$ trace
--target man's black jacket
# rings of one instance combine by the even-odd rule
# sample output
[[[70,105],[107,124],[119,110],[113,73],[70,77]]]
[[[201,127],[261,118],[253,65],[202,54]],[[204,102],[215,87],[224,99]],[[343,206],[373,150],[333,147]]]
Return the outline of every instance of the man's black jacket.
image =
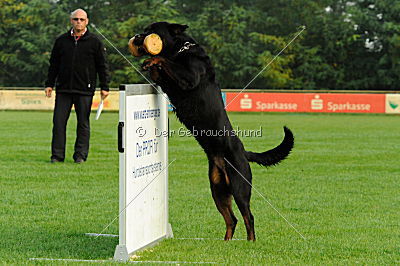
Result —
[[[99,87],[103,90],[109,91],[108,84],[109,80],[108,67],[106,59],[105,47],[98,37],[88,31],[76,42],[70,31],[58,37],[55,42],[51,55],[48,74],[48,78],[45,84],[46,87],[52,87],[56,86],[57,93],[76,93],[86,95],[94,95],[96,85],[97,73],[99,77]]]

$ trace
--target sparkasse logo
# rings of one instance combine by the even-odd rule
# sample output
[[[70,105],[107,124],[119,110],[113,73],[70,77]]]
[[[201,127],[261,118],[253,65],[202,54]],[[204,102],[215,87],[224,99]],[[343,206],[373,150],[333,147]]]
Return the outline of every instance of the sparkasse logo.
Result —
[[[248,98],[249,97],[248,94],[246,94],[243,96],[245,97],[240,100],[240,108],[243,109],[252,109],[252,99]]]
[[[319,98],[321,97],[319,95],[315,95],[314,99],[311,100],[311,109],[314,110],[323,110],[324,105],[323,104],[323,100]]]

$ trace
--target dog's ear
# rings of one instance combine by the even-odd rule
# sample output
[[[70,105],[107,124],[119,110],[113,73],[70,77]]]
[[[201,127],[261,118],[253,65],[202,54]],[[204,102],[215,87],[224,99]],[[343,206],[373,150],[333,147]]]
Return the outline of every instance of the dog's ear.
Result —
[[[188,27],[187,25],[178,24],[174,23],[175,24],[170,24],[168,27],[169,30],[171,34],[176,35],[183,33]]]

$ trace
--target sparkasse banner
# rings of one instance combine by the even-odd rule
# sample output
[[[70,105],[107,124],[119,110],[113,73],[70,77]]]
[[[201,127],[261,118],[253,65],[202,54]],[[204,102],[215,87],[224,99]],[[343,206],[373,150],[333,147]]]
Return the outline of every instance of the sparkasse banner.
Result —
[[[226,95],[226,101],[227,111],[271,112],[310,112],[333,113],[385,113],[386,98],[386,94],[362,94],[328,93],[240,93],[228,93]]]

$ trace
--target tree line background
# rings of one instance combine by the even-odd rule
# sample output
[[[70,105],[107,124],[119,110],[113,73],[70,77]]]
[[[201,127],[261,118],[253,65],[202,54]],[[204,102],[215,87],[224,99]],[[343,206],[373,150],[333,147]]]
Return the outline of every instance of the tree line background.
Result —
[[[139,67],[143,58],[134,58],[130,56],[127,47],[128,40],[136,33],[140,33],[146,25],[158,21],[165,21],[189,25],[187,32],[206,49],[215,67],[221,88],[243,88],[301,30],[301,26],[306,26],[306,30],[270,65],[251,84],[248,88],[267,89],[289,89],[394,90],[399,89],[400,71],[400,0],[355,0],[351,1],[335,0],[235,0],[205,0],[201,1],[187,0],[123,0],[119,1],[107,0],[0,0],[0,85],[13,87],[24,86],[42,87],[47,76],[48,62],[55,38],[69,29],[69,13],[79,7],[87,10],[90,21],[135,65]],[[146,82],[107,41],[103,40],[106,46],[111,73],[111,87],[117,87],[122,83],[141,83]],[[89,30],[97,34],[96,30],[89,25]]]

